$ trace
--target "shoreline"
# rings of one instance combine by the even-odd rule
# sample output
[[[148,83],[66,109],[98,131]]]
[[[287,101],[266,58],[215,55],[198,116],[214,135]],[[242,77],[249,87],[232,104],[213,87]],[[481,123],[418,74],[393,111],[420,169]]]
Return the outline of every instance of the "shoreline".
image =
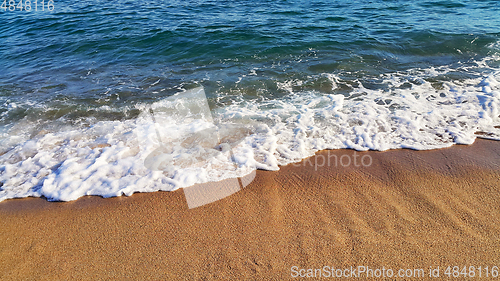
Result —
[[[375,268],[428,268],[434,266],[500,266],[500,141],[478,139],[472,146],[456,145],[449,148],[428,151],[400,150],[357,152],[353,150],[325,150],[301,162],[281,167],[279,171],[258,171],[255,180],[239,192],[210,204],[189,210],[182,189],[172,192],[137,193],[129,197],[102,198],[97,196],[87,196],[71,202],[49,202],[41,198],[8,199],[0,203],[0,219],[4,224],[0,237],[0,279],[94,279],[98,278],[165,279],[250,279],[281,280],[290,277],[292,265],[299,268],[344,267],[365,265]],[[335,154],[338,160],[345,155],[352,155],[371,156],[372,163],[368,166],[313,165]]]

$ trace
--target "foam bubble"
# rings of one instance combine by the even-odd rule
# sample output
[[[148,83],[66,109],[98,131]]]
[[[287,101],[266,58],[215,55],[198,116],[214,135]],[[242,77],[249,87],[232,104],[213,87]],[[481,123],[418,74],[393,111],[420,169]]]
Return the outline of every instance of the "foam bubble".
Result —
[[[24,120],[2,130],[2,141],[10,146],[0,156],[0,200],[30,196],[43,196],[51,200],[70,201],[85,195],[99,195],[105,197],[129,195],[135,192],[169,191],[201,183],[245,176],[255,169],[278,170],[279,166],[299,161],[323,149],[351,148],[358,150],[381,150],[408,148],[422,150],[441,148],[457,144],[472,144],[477,137],[500,140],[500,70],[488,66],[487,60],[499,60],[493,56],[474,64],[424,69],[413,69],[403,72],[389,73],[376,77],[379,87],[368,87],[365,81],[345,81],[337,74],[323,74],[332,84],[332,90],[350,88],[348,93],[335,92],[328,94],[315,91],[294,92],[293,87],[302,83],[296,80],[286,81],[278,85],[289,93],[278,100],[244,100],[212,112],[220,124],[233,124],[240,120],[253,120],[252,131],[245,131],[240,127],[228,126],[225,135],[230,144],[232,136],[239,139],[231,152],[222,146],[215,150],[214,144],[197,145],[210,140],[202,134],[211,132],[214,120],[209,112],[187,118],[189,111],[201,102],[194,99],[190,104],[171,99],[150,105],[140,104],[136,106],[144,113],[135,119],[120,121],[99,121],[88,127],[62,126],[55,129],[34,134],[30,131],[37,125]],[[169,108],[173,109],[151,116],[149,108]],[[453,73],[467,73],[466,78],[455,79]],[[148,163],[147,157],[164,157]],[[163,148],[161,142],[172,144]],[[11,105],[12,111],[18,105]]]

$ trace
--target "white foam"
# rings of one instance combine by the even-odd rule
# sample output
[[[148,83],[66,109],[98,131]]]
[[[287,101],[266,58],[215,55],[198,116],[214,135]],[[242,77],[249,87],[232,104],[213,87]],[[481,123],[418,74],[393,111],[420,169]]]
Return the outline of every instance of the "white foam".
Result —
[[[221,124],[241,119],[255,120],[253,133],[245,137],[233,150],[233,155],[223,149],[212,157],[204,157],[213,152],[213,148],[176,146],[176,142],[185,143],[195,133],[212,128],[210,117],[186,119],[185,115],[166,112],[156,124],[149,113],[149,108],[164,107],[164,101],[152,105],[140,104],[136,106],[144,112],[137,119],[122,121],[100,121],[88,128],[64,127],[35,135],[18,133],[14,130],[26,125],[23,120],[4,130],[2,140],[12,148],[0,155],[0,201],[10,198],[33,196],[44,196],[52,200],[70,201],[85,195],[99,195],[105,197],[129,195],[135,192],[169,191],[199,183],[243,176],[255,169],[278,170],[279,166],[299,161],[323,149],[351,148],[358,150],[382,150],[405,148],[421,150],[447,147],[456,144],[471,144],[478,137],[500,140],[500,71],[487,66],[482,60],[475,67],[415,69],[382,75],[379,79],[385,87],[370,90],[359,81],[348,95],[319,93],[314,91],[294,92],[293,87],[302,83],[296,80],[286,81],[277,85],[290,93],[281,99],[258,101],[245,100],[213,112]],[[161,146],[157,129],[163,142],[173,143],[162,155],[169,164],[161,169],[148,169],[145,164],[146,157]],[[454,71],[488,73],[482,77],[447,81],[434,86],[431,79]],[[324,74],[332,83],[333,90],[343,83],[337,74]],[[174,106],[181,111],[193,105],[179,103]],[[157,128],[158,123],[166,126]]]

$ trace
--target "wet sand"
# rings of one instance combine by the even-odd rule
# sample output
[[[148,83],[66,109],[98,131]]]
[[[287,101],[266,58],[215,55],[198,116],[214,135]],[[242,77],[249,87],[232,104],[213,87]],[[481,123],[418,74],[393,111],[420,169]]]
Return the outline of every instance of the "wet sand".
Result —
[[[283,167],[277,172],[259,171],[254,181],[244,189],[219,201],[189,210],[183,191],[147,193],[115,198],[85,197],[72,202],[51,202],[38,198],[17,199],[0,202],[0,279],[5,280],[142,279],[165,280],[287,280],[293,275],[292,265],[299,269],[366,267],[392,269],[396,275],[399,269],[424,269],[427,276],[430,268],[440,267],[441,278],[447,266],[500,266],[500,142],[479,140],[473,145],[429,151],[398,150],[383,152],[355,152],[351,150],[323,151],[300,163]]]

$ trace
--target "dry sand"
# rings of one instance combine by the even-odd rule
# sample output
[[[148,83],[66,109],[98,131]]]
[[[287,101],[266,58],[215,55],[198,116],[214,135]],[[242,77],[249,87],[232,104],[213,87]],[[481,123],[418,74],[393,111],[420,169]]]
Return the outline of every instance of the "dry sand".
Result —
[[[429,267],[440,267],[441,278],[447,266],[500,266],[500,142],[479,140],[473,145],[430,151],[399,150],[384,152],[357,152],[367,165],[370,156],[373,162],[371,167],[334,165],[333,156],[354,158],[352,150],[323,151],[299,164],[285,166],[278,172],[258,171],[256,179],[242,191],[214,203],[189,210],[182,191],[149,193],[117,198],[85,197],[73,202],[53,203],[37,197],[0,202],[0,280],[124,279],[188,280],[283,280],[292,277],[291,267],[308,268],[365,266],[389,269],[423,268],[428,275]],[[328,157],[332,160],[330,164],[315,171],[314,163]]]

